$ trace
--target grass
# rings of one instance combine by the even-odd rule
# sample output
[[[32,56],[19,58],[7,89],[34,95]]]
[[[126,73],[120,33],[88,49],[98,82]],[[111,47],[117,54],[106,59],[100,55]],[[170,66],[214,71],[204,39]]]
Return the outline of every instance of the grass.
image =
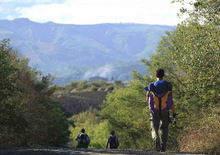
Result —
[[[195,152],[204,152],[210,154],[220,154],[220,119],[219,114],[211,114],[209,115],[205,115],[200,119],[194,122],[183,130],[178,139],[179,141],[180,147],[180,151]]]

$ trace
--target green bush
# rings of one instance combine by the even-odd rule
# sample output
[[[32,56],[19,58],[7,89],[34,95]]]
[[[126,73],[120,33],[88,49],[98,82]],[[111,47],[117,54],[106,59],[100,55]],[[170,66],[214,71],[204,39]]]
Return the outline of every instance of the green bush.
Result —
[[[0,42],[0,125],[0,147],[11,146],[24,146],[45,145],[56,146],[65,145],[68,139],[68,123],[63,112],[62,112],[59,104],[53,100],[52,95],[54,91],[54,87],[50,87],[51,80],[51,76],[40,76],[38,72],[32,69],[27,65],[28,61],[19,56],[9,46],[9,40],[4,40]]]
[[[92,112],[85,112],[74,116],[70,119],[74,121],[74,123],[75,127],[72,127],[70,128],[71,134],[72,147],[76,147],[77,143],[75,139],[80,132],[83,127],[86,131],[86,132],[90,137],[91,141],[89,147],[90,148],[103,149],[106,147],[107,139],[109,135],[109,124],[107,120],[102,120],[98,117],[96,113]]]

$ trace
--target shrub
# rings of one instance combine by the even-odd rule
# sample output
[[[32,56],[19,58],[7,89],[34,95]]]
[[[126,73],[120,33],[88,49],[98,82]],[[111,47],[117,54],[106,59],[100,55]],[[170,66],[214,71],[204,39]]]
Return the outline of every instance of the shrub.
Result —
[[[220,118],[218,114],[213,115],[215,114],[210,115],[206,114],[201,119],[197,120],[189,125],[190,126],[187,126],[179,136],[178,140],[180,145],[180,151],[195,152],[206,152],[212,154],[219,154],[220,152]]]

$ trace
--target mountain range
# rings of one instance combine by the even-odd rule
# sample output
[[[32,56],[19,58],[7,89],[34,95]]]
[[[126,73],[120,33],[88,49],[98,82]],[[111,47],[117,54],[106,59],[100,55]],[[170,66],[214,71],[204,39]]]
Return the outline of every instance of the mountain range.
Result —
[[[110,24],[110,23],[103,24],[85,25],[59,24],[51,22],[45,23],[37,23],[25,18],[18,18],[20,19],[8,20],[0,20],[0,39],[4,39],[6,38],[10,39],[11,46],[30,60],[30,65],[40,70],[46,74],[50,73],[56,77],[55,83],[65,83],[74,80],[87,80],[92,77],[97,76],[119,80],[129,80],[131,70],[137,70],[144,74],[144,65],[138,61],[142,58],[147,58],[151,54],[155,52],[158,43],[166,31],[174,30],[175,26],[137,24],[127,23]]]

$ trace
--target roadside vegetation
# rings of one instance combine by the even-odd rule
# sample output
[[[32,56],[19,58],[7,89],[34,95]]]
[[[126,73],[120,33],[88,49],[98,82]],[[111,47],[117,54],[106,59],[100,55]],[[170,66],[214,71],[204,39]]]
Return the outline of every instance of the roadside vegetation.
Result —
[[[10,48],[7,40],[1,41],[0,47],[0,125],[0,146],[34,146],[38,145],[51,146],[60,146],[66,144],[69,134],[68,127],[71,133],[70,139],[74,148],[76,145],[75,138],[82,128],[85,128],[88,134],[91,138],[90,148],[105,148],[108,136],[111,130],[115,130],[120,142],[119,148],[123,148],[153,150],[153,145],[151,137],[150,120],[148,107],[145,100],[146,97],[144,87],[155,80],[155,70],[159,68],[164,68],[166,73],[165,79],[171,82],[173,86],[173,93],[176,112],[178,113],[177,119],[177,123],[169,125],[169,130],[168,151],[199,152],[214,154],[220,154],[220,43],[220,32],[219,21],[220,13],[218,0],[196,0],[192,2],[193,9],[189,10],[182,8],[181,12],[189,15],[189,18],[177,26],[175,30],[166,34],[159,43],[156,53],[149,58],[141,60],[146,66],[147,75],[143,76],[137,72],[133,71],[133,80],[126,86],[120,81],[112,82],[98,81],[90,82],[86,81],[78,82],[74,82],[61,86],[51,86],[51,80],[50,76],[41,76],[41,74],[28,66],[28,61],[19,56]],[[183,0],[174,0],[177,2],[186,2]]]
[[[75,127],[70,127],[71,135],[70,137],[72,144],[73,147],[76,147],[77,144],[76,137],[80,132],[82,128],[84,128],[86,129],[86,133],[90,136],[91,142],[89,146],[89,148],[99,149],[103,149],[106,147],[107,139],[109,135],[109,125],[108,120],[104,120],[99,117],[96,111],[92,110],[89,110],[89,111],[81,113],[72,117],[70,120],[71,121],[76,122],[74,123]]]
[[[96,139],[104,138],[106,131],[115,130],[120,139],[120,144],[119,148],[128,148],[152,150],[153,148],[150,133],[149,112],[145,100],[145,93],[144,88],[151,82],[155,80],[155,70],[158,68],[164,68],[166,71],[166,79],[172,83],[176,113],[178,113],[176,124],[171,124],[169,131],[168,150],[173,151],[196,152],[203,152],[213,154],[219,154],[220,152],[220,102],[220,44],[219,46],[220,39],[219,16],[220,18],[219,2],[216,0],[196,0],[191,3],[193,9],[189,10],[181,8],[181,13],[189,14],[189,18],[177,26],[175,30],[166,34],[159,43],[156,53],[149,58],[141,61],[146,64],[146,69],[149,74],[144,76],[137,72],[133,72],[134,79],[129,86],[121,88],[114,89],[113,92],[108,94],[104,102],[101,106],[101,110],[95,115],[96,119],[100,119],[108,124],[101,130],[97,128],[101,127],[96,122],[90,123],[82,123],[80,120],[82,114],[71,117],[75,122],[78,132],[80,128],[88,128],[88,133],[94,136],[89,130],[94,131],[99,131],[93,139],[93,143],[99,143],[103,148],[103,142],[99,142]],[[183,0],[176,0],[176,2],[187,3]],[[77,134],[73,127],[72,133]],[[89,113],[84,113],[83,116],[90,115]]]
[[[54,87],[51,87],[51,76],[41,76],[40,72],[28,67],[28,60],[21,57],[9,46],[9,40],[4,40],[0,42],[0,125],[0,147],[17,146],[60,146],[65,145],[68,139],[69,134],[68,127],[68,123],[66,118],[64,114],[61,110],[60,104],[51,97],[55,89]]]

